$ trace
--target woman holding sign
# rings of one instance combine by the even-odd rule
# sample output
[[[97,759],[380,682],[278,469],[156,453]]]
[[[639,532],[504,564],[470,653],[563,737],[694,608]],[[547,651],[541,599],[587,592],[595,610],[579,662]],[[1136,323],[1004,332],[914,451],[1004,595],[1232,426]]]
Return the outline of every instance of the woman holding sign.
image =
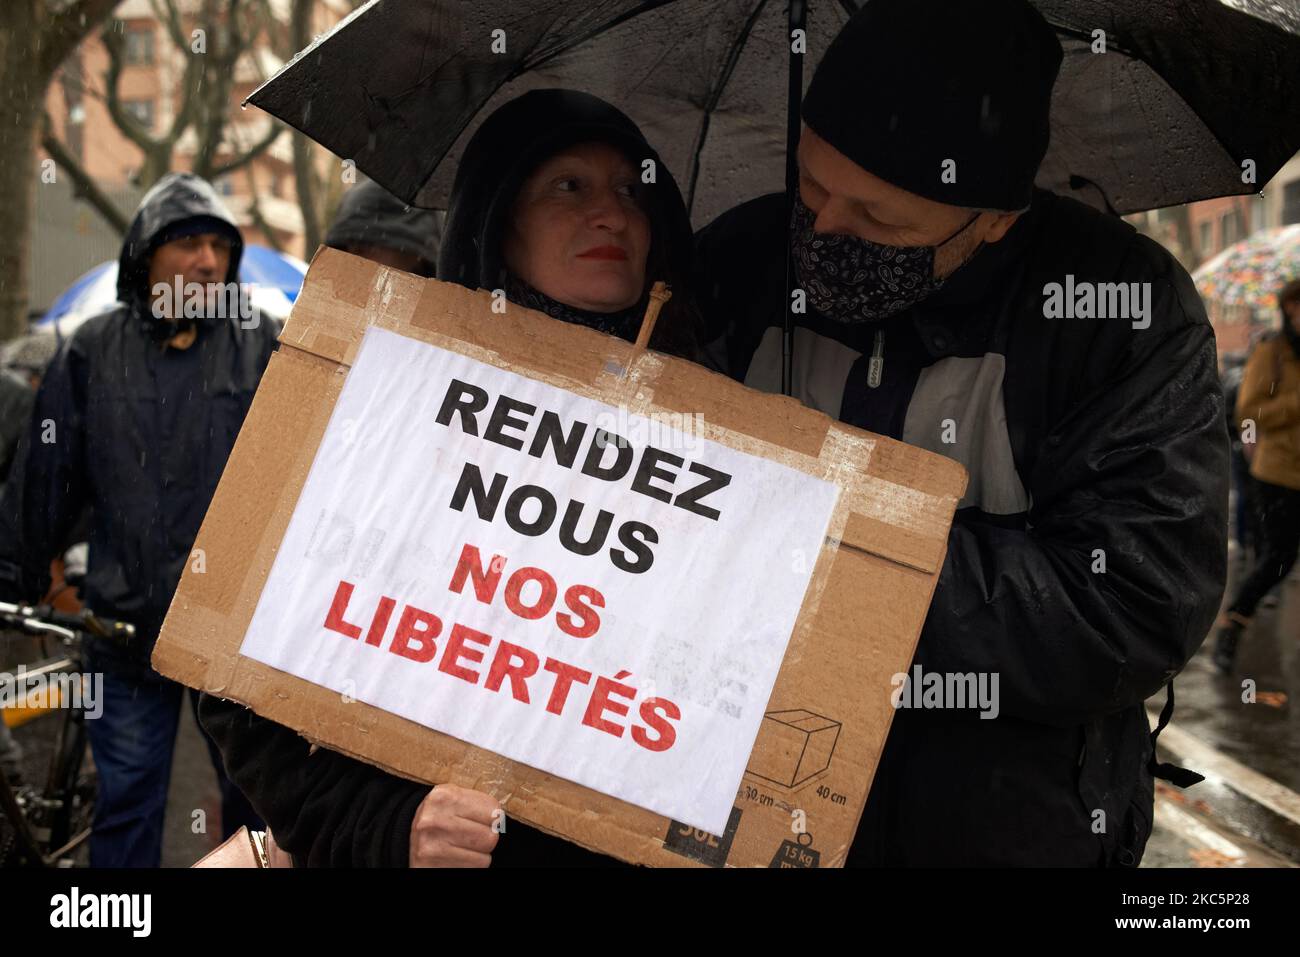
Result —
[[[533,90],[505,104],[487,118],[465,147],[452,190],[438,266],[439,278],[475,289],[487,289],[509,302],[627,339],[635,340],[655,280],[665,281],[674,292],[657,323],[651,345],[659,351],[698,359],[698,316],[687,287],[691,269],[692,234],[688,215],[674,179],[634,123],[620,111],[596,97],[575,90]]]
[[[675,181],[634,123],[620,111],[592,95],[567,90],[537,90],[513,99],[488,117],[468,142],[454,183],[437,270],[440,279],[489,290],[504,301],[630,340],[636,337],[654,282],[665,281],[674,292],[657,324],[650,344],[659,351],[699,359],[697,315],[688,284],[692,240],[689,219]],[[300,735],[233,703],[205,694],[200,703],[200,720],[220,746],[228,773],[267,821],[277,841],[302,866],[360,866],[600,865],[618,862],[505,818],[496,800],[487,793],[447,784],[431,789],[327,749],[312,750]]]

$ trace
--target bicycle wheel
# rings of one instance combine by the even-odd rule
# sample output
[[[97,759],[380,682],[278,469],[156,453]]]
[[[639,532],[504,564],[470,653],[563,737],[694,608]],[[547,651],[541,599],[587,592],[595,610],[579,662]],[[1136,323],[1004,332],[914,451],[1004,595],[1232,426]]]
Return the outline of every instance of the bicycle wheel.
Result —
[[[46,798],[57,803],[50,813],[48,851],[55,851],[82,834],[89,834],[93,815],[97,784],[93,763],[86,760],[87,740],[83,714],[77,710],[68,713],[59,734],[46,787]]]
[[[28,824],[22,806],[23,802],[11,787],[8,779],[0,771],[0,868],[10,868],[20,866],[41,866],[43,850]]]

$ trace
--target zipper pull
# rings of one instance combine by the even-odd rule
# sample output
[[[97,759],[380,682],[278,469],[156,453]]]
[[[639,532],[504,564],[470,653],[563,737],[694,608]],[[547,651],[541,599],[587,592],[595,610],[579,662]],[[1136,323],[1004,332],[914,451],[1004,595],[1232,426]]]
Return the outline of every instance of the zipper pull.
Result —
[[[873,351],[872,355],[869,361],[867,383],[870,388],[876,388],[880,385],[883,373],[883,347],[884,341],[883,330],[878,329],[875,333]]]

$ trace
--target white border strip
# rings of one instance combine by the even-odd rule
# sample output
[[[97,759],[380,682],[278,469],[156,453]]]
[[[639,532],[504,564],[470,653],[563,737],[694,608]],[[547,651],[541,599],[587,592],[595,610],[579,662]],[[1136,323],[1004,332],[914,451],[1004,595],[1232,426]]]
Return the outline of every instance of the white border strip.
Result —
[[[1181,764],[1206,775],[1220,778],[1226,786],[1300,826],[1300,795],[1278,782],[1242,764],[1171,723],[1161,731],[1158,742],[1176,755]],[[1158,720],[1158,714],[1149,711],[1148,715],[1153,724]]]

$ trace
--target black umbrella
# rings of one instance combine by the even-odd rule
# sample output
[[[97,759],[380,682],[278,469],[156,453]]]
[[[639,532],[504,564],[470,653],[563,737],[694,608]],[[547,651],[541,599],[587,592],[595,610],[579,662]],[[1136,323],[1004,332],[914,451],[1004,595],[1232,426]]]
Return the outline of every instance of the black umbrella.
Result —
[[[789,39],[805,4],[766,0],[374,0],[322,37],[248,97],[248,101],[296,127],[414,206],[444,208],[460,153],[482,117],[529,88],[568,87],[597,94],[633,117],[677,178],[697,226],[744,199],[784,188],[790,72],[802,64]],[[806,44],[819,55],[857,7],[851,0],[819,0]],[[795,109],[804,84],[795,78]]]
[[[1053,99],[1051,145],[1038,177],[1038,185],[1082,199],[1119,215],[1221,196],[1257,193],[1300,148],[1300,4],[1295,0],[1032,0],[1057,32],[1065,54]]]
[[[743,199],[781,189],[793,194],[793,147],[805,70],[791,30],[806,29],[806,53],[814,64],[860,0],[532,0],[374,0],[300,54],[248,99],[308,135],[411,204],[435,208],[445,206],[456,162],[479,117],[527,89],[557,85],[590,91],[614,103],[637,121],[678,178],[697,227]],[[1052,141],[1038,183],[1119,214],[1218,196],[1256,192],[1300,146],[1300,13],[1289,0],[1033,0],[1056,30],[1066,53],[1053,100]]]

